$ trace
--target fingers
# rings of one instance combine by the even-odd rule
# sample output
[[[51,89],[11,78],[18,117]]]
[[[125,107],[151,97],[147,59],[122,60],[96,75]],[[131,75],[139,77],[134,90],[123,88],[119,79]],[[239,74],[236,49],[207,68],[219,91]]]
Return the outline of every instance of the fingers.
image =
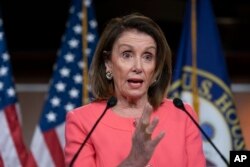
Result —
[[[143,113],[138,123],[137,132],[141,134],[145,141],[151,140],[152,134],[157,125],[159,121],[159,119],[157,118],[153,118],[152,122],[150,124],[150,117],[153,111],[153,109],[151,105],[147,104],[148,105],[145,105]],[[160,134],[152,141],[154,141],[153,144],[155,144],[159,142],[163,136]]]
[[[156,147],[162,139],[164,137],[164,133],[162,132],[152,138],[152,134],[157,126],[159,122],[159,119],[155,117],[155,119],[154,117],[150,123],[150,118],[153,111],[153,109],[148,103],[144,108],[144,109],[143,113],[141,117],[138,121],[136,127],[135,132],[132,139],[132,147],[131,152],[130,154],[134,157],[142,157],[146,161],[150,160],[151,157]]]
[[[160,134],[154,138],[151,142],[152,146],[155,147],[156,147],[156,146],[161,140],[165,135],[165,132],[160,132]]]
[[[145,130],[148,125],[149,125],[150,121],[150,117],[152,113],[153,109],[151,105],[147,104],[146,104],[144,108],[144,110],[141,117],[139,124],[141,125],[141,128]]]
[[[153,132],[159,121],[159,119],[157,118],[153,118],[152,122],[145,128],[145,132],[146,134],[150,134],[150,136]]]
[[[166,133],[162,132],[153,139],[152,138],[152,134],[159,121],[159,119],[158,118],[154,118],[152,122],[145,130],[145,137],[146,139],[150,139],[151,141],[152,146],[155,147],[156,147],[156,146],[161,140],[165,135],[165,134]]]

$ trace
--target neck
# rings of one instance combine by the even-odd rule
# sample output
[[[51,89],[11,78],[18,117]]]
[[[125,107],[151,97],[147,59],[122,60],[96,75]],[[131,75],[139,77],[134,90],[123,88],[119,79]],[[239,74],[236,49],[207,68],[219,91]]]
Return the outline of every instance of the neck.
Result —
[[[140,117],[143,111],[144,106],[148,103],[147,97],[139,99],[140,100],[131,99],[119,98],[118,96],[118,101],[116,106],[113,109],[114,112],[119,115],[123,117],[131,117],[136,118]]]

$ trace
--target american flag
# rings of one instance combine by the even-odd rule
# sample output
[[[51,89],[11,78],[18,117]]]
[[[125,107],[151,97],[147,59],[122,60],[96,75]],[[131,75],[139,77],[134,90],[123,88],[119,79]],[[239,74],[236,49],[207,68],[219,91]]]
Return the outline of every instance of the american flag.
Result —
[[[31,154],[27,149],[24,142],[22,137],[21,122],[21,118],[20,111],[17,100],[11,68],[10,59],[5,42],[5,38],[3,28],[3,21],[0,17],[0,167],[18,167],[20,166],[31,167],[35,166],[35,162]]]
[[[88,85],[83,85],[83,81],[87,76],[84,75],[90,65],[95,48],[98,40],[97,31],[97,23],[95,18],[91,0],[73,0],[67,25],[66,31],[62,40],[61,50],[58,53],[57,61],[54,70],[53,76],[51,80],[49,90],[40,119],[39,125],[36,128],[31,145],[31,149],[38,165],[42,167],[49,167],[53,166],[60,167],[65,166],[63,148],[64,150],[65,142],[64,136],[65,118],[66,114],[73,109],[82,105],[83,89],[88,90],[88,94],[90,95]],[[87,47],[84,51],[83,47],[86,41]],[[81,25],[86,21],[87,25],[86,27]],[[87,30],[87,34],[83,35],[84,30]]]

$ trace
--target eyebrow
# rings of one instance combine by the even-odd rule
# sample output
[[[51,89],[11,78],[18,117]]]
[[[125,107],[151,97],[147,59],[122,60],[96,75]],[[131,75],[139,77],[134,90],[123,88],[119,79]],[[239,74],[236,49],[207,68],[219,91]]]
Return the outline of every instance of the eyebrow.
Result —
[[[124,46],[126,46],[130,48],[133,48],[133,46],[128,44],[120,44],[119,46],[118,44],[118,49],[119,49]],[[156,50],[156,47],[154,46],[148,46],[150,47],[146,47],[146,49],[151,49],[151,48]]]

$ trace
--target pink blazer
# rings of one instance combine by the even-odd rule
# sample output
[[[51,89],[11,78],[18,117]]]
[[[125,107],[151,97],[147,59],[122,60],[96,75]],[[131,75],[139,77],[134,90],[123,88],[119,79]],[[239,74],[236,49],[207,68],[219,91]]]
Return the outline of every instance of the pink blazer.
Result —
[[[159,122],[152,136],[153,137],[160,133],[160,131],[164,131],[165,135],[156,148],[149,164],[154,167],[205,167],[205,159],[202,147],[202,142],[201,135],[197,128],[186,114],[174,106],[172,100],[164,99],[164,100],[160,107],[154,111],[151,118],[155,117],[159,117]],[[115,167],[126,158],[131,148],[131,140],[135,129],[134,118],[127,118],[121,117],[112,112],[112,109],[109,109],[92,134],[87,143],[83,148],[73,166],[94,167]],[[106,106],[106,101],[94,102],[78,108],[67,114],[65,134],[66,139],[65,156],[67,166],[71,160],[95,122],[101,114]],[[190,106],[186,104],[185,106],[189,112],[196,118],[195,114]]]

